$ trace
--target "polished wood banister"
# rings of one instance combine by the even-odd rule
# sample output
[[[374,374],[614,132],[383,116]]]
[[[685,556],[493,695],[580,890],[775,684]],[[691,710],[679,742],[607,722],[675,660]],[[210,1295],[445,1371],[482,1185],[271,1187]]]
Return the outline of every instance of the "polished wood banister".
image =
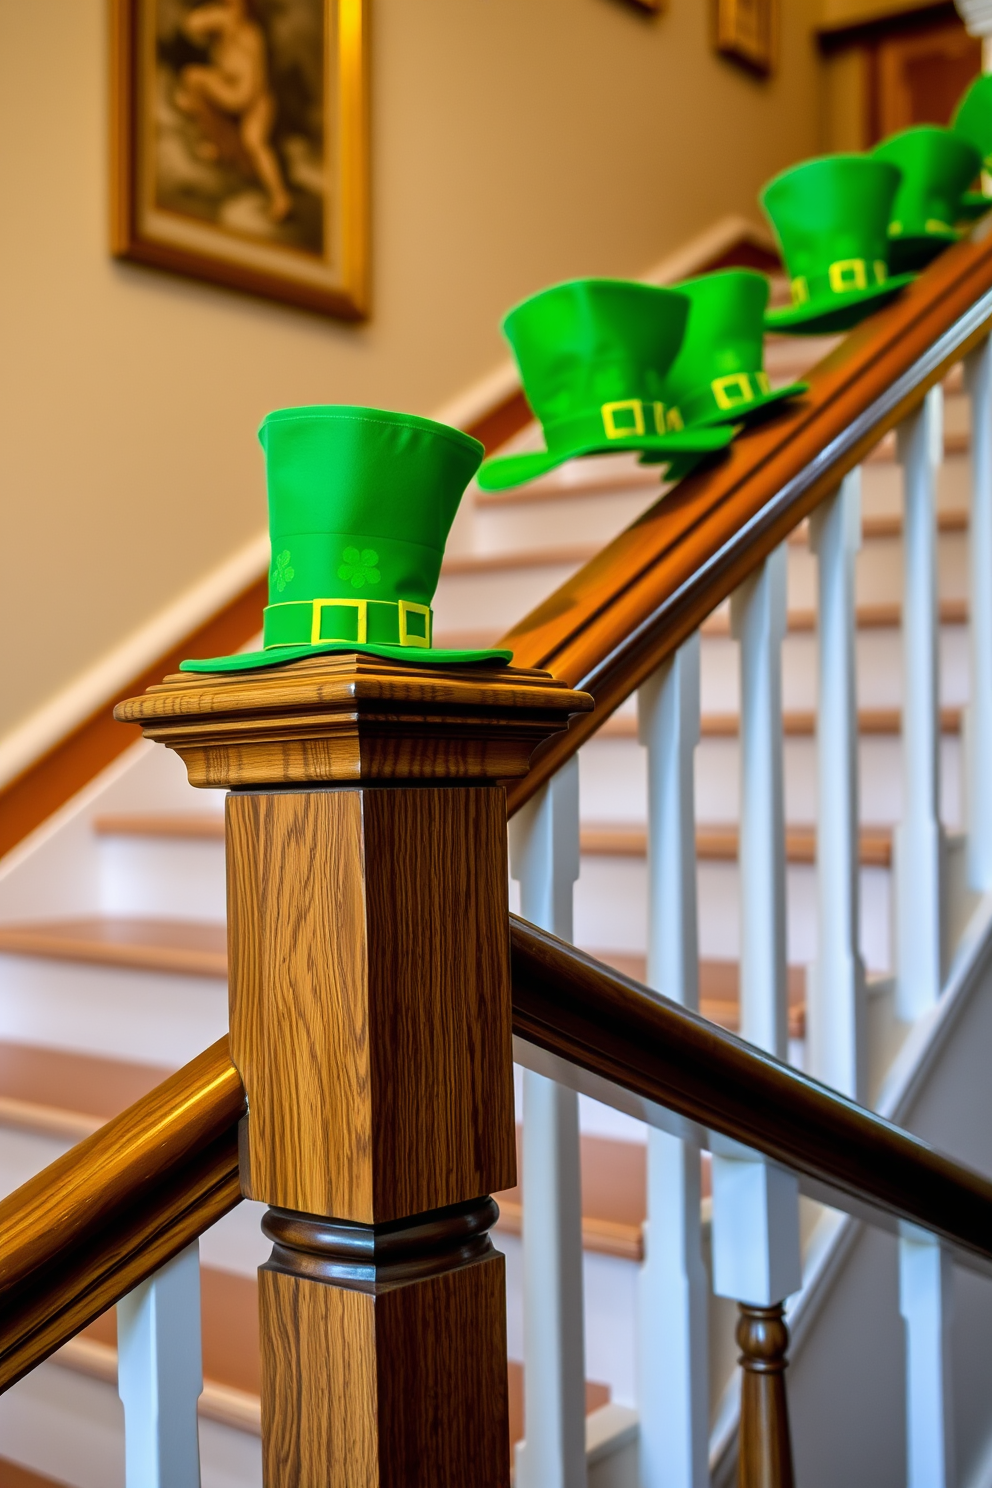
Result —
[[[933,1149],[925,1142],[778,1061],[698,1015],[663,997],[511,914],[511,955],[514,1034],[709,1130],[727,1136],[867,1206],[922,1227],[983,1260],[992,1259],[992,1181]]]
[[[810,394],[740,436],[722,461],[689,477],[645,513],[515,627],[499,643],[513,649],[515,666],[546,668],[569,685],[593,694],[597,706],[536,753],[529,774],[509,787],[508,810],[513,814],[656,668],[813,509],[866,454],[987,331],[992,317],[992,238],[979,241],[976,236],[953,247],[925,271],[896,301],[861,325],[809,374]]]
[[[10,1386],[188,1244],[240,1201],[237,1126],[246,1109],[243,1087],[224,1038],[0,1202],[0,1390]]]

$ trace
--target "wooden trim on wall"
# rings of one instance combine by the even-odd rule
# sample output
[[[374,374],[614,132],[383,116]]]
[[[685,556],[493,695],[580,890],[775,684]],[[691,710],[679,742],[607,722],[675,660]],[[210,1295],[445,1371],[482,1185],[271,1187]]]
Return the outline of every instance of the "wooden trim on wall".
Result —
[[[147,689],[191,655],[221,655],[238,649],[260,629],[262,610],[266,602],[266,579],[255,581],[206,622],[128,682],[92,714],[0,791],[0,856],[7,853],[141,737],[140,728],[115,722],[112,715],[116,703]]]
[[[885,15],[838,25],[818,28],[816,34],[818,46],[822,54],[828,56],[853,47],[871,46],[889,37],[909,34],[960,19],[953,0],[934,0],[934,2]]]

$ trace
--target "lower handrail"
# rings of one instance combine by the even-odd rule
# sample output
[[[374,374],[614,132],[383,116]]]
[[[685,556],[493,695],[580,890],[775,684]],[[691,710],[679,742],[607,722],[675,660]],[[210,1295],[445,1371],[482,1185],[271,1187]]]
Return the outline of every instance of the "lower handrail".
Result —
[[[0,1390],[6,1389],[178,1253],[241,1200],[238,1175],[238,1123],[246,1108],[244,1091],[224,1038],[0,1202]]]
[[[511,914],[511,957],[513,988],[513,1029],[516,1036],[709,1130],[732,1139],[864,1205],[926,1229],[985,1261],[992,1259],[992,1182],[884,1119],[787,1066],[703,1018]]]

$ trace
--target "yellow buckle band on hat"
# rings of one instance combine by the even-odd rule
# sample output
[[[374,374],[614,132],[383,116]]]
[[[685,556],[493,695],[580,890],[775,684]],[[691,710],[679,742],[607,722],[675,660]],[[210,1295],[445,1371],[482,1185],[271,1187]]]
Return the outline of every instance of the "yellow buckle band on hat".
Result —
[[[430,607],[400,599],[398,603],[399,619],[399,645],[429,649],[431,645],[432,613]],[[424,622],[424,632],[422,636],[410,632],[407,619],[411,615],[422,617]]]
[[[432,611],[429,606],[406,600],[390,601],[341,596],[303,601],[283,601],[266,607],[266,632],[265,649],[309,644],[314,647],[332,640],[362,645],[371,643],[414,648],[430,649],[432,644]],[[324,634],[325,612],[337,609],[355,612],[355,634],[333,634],[335,627],[340,631],[341,623],[331,622],[332,634]],[[370,609],[375,617],[371,639],[369,632]]]
[[[659,401],[647,402],[638,398],[632,398],[603,404],[600,409],[605,435],[610,441],[644,436],[647,428],[646,410],[650,411],[655,433],[662,435],[671,430],[684,428],[678,408],[669,409],[667,417],[664,403]],[[618,420],[618,415],[631,415],[631,422]]]
[[[719,409],[725,411],[744,406],[771,392],[771,388],[767,375],[764,371],[751,372],[740,372],[713,379],[710,385],[711,391]]]
[[[861,291],[869,288],[869,267],[866,260],[859,258],[836,261],[829,266],[828,277],[831,290],[838,294],[854,291]],[[873,283],[883,284],[889,275],[884,261],[877,260],[872,263]]]
[[[367,642],[368,615],[368,600],[346,598],[342,599],[316,599],[311,602],[312,611],[310,645],[318,645],[323,638],[321,634],[324,609],[334,607],[356,608],[357,613],[357,626],[356,643],[363,644]]]

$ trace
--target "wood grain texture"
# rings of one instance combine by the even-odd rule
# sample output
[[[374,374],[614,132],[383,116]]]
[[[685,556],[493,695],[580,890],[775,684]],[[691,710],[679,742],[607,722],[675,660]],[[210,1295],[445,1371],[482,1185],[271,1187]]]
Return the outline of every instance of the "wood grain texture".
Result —
[[[982,1260],[992,1260],[992,1181],[928,1146],[924,1142],[725,1031],[511,914],[511,952],[514,1035],[663,1106],[700,1127],[738,1140],[801,1174],[834,1188],[882,1214],[917,1224]]]
[[[971,313],[992,287],[992,238],[959,242],[930,266],[892,304],[864,322],[809,374],[810,393],[737,438],[724,460],[696,472],[658,502],[509,632],[501,643],[513,649],[515,666],[542,668],[594,697],[595,708],[537,751],[526,778],[512,784],[507,797],[510,813],[518,809],[703,621],[925,395],[988,331],[992,305]],[[898,383],[899,395],[880,401]]]
[[[0,1388],[5,1388],[67,1341],[239,1202],[236,1125],[244,1109],[244,1094],[224,1039],[0,1202]]]
[[[742,1370],[738,1460],[738,1488],[795,1488],[785,1378],[789,1334],[784,1318],[784,1306],[756,1307],[740,1304],[736,1340],[741,1350],[739,1361]]]
[[[245,1082],[249,1105],[245,1192],[276,1207],[372,1224],[456,1203],[513,1184],[514,1152],[505,857],[505,805],[501,787],[235,793],[228,799],[231,1051]]]
[[[115,716],[125,722],[141,722],[145,736],[172,747],[183,757],[193,785],[241,787],[369,780],[465,780],[506,779],[525,774],[532,751],[549,736],[566,728],[569,717],[592,703],[543,672],[498,668],[433,668],[353,654],[309,657],[279,668],[239,674],[179,674],[116,707]]]
[[[263,1388],[262,1409],[265,1482],[284,1488],[481,1488],[505,1488],[509,1481],[509,1437],[503,1256],[493,1252],[486,1259],[413,1284],[385,1288],[376,1294],[305,1281],[263,1268],[259,1274]]]

